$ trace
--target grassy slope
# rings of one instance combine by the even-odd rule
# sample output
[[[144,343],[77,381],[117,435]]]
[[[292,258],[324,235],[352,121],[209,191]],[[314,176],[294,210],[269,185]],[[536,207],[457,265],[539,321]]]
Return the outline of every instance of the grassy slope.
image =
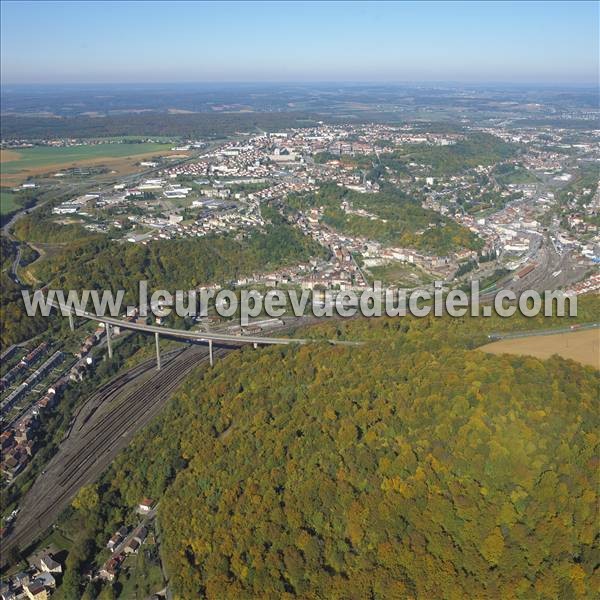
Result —
[[[17,195],[13,192],[5,188],[0,188],[0,215],[6,215],[15,212],[21,208],[20,204],[16,201]]]

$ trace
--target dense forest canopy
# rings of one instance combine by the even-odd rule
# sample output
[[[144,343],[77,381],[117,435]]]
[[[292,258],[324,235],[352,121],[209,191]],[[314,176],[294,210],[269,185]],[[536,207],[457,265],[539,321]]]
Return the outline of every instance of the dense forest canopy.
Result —
[[[515,156],[519,150],[518,145],[505,142],[498,137],[485,133],[472,133],[467,137],[453,144],[444,146],[438,146],[422,144],[404,146],[393,152],[382,156],[382,164],[400,172],[404,171],[408,163],[414,163],[428,165],[428,175],[439,176],[455,175],[467,169],[479,166],[488,166]]]
[[[0,347],[4,348],[11,344],[31,337],[45,330],[47,325],[42,318],[35,319],[27,317],[21,297],[21,287],[9,275],[10,269],[17,255],[17,245],[3,235],[0,239],[0,261],[1,265],[0,280],[0,321],[3,325],[0,329]]]
[[[60,137],[93,138],[131,136],[180,136],[185,138],[202,137],[224,137],[242,131],[247,132],[261,130],[273,131],[285,128],[313,125],[323,118],[308,113],[290,112],[221,113],[161,114],[159,119],[156,112],[150,112],[139,114],[127,114],[99,117],[80,116],[63,118],[35,116],[21,116],[5,115],[2,119],[2,135],[4,139],[48,139]]]
[[[118,246],[114,241],[100,240],[80,245],[74,252],[68,251],[52,260],[41,264],[36,273],[41,279],[64,289],[88,289],[92,286],[97,289],[123,289],[129,292],[135,292],[139,280],[148,280],[149,289],[192,289],[198,285],[214,282],[222,284],[253,272],[267,272],[271,269],[308,260],[312,256],[324,254],[324,249],[315,242],[289,226],[267,226],[264,231],[255,231],[240,239],[232,235],[152,242],[147,245],[125,243]]]
[[[501,319],[382,319],[329,322],[310,331],[316,335],[364,339],[369,343],[355,349],[320,345],[241,351],[220,362],[205,375],[193,373],[161,419],[135,440],[110,469],[99,487],[101,511],[121,511],[145,496],[161,498],[160,513],[164,559],[177,598],[592,598],[598,583],[594,568],[597,562],[598,371],[555,357],[545,361],[532,358],[487,355],[471,348],[485,341],[487,332],[511,326]],[[582,303],[582,319],[598,313],[597,297]],[[517,327],[544,326],[544,320],[517,319]]]

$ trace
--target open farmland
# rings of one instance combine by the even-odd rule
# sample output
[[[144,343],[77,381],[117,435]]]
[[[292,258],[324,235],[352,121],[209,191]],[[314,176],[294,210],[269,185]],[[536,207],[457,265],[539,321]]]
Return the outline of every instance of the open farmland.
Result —
[[[52,147],[42,146],[8,151],[4,150],[0,151],[2,183],[6,185],[15,185],[25,180],[29,177],[53,172],[68,168],[87,166],[105,166],[116,171],[120,174],[125,174],[140,160],[154,156],[173,154],[170,144],[147,143],[125,144],[115,143],[60,147]]]
[[[502,340],[481,346],[480,350],[494,354],[509,354],[528,355],[545,359],[555,354],[600,369],[600,332],[597,328],[580,331],[551,335],[535,336]]]

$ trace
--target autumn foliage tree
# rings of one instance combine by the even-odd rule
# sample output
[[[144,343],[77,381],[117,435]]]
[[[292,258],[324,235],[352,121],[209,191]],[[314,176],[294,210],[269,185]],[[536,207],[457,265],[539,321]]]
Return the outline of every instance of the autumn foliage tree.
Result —
[[[325,324],[302,333],[317,337],[352,336],[368,342],[360,347],[347,348],[325,344],[241,351],[220,362],[211,371],[192,375],[162,418],[136,440],[108,472],[102,489],[111,502],[134,506],[144,494],[159,498],[164,560],[178,598],[592,598],[597,587],[596,562],[598,458],[598,371],[557,357],[544,361],[533,358],[489,355],[469,348],[486,337],[480,319],[378,319]],[[532,327],[531,321],[514,326]]]

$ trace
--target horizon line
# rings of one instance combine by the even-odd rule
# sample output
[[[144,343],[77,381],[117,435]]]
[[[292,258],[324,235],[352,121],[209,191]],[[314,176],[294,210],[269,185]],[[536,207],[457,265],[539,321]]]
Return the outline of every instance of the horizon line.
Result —
[[[479,81],[469,80],[428,80],[363,80],[359,79],[353,80],[295,80],[188,80],[166,81],[61,81],[57,82],[31,81],[24,82],[14,81],[0,81],[0,86],[68,86],[79,85],[83,86],[102,85],[328,85],[420,85],[468,85],[472,86],[497,85],[532,86],[596,87],[600,93],[599,81],[532,81],[490,80]]]

